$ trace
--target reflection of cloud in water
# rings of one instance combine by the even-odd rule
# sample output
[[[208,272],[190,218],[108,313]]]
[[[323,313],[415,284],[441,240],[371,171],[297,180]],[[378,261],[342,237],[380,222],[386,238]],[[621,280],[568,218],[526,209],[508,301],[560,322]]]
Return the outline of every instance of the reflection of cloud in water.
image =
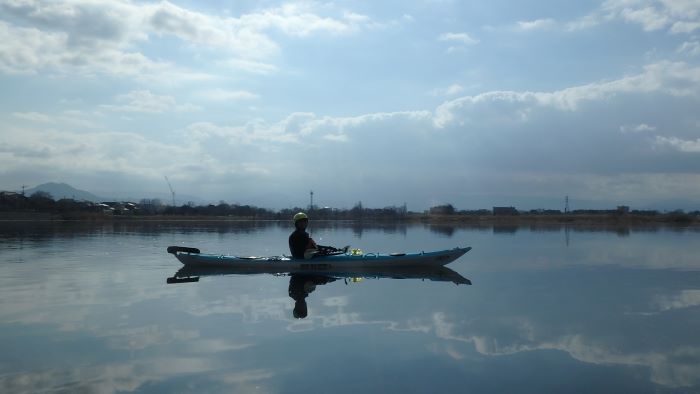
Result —
[[[291,299],[285,297],[263,298],[252,298],[247,294],[237,296],[231,296],[221,299],[202,303],[191,306],[185,310],[192,315],[200,317],[216,314],[238,314],[242,316],[245,323],[256,323],[267,320],[288,320],[291,315],[292,303]]]
[[[256,381],[256,387],[260,386],[264,380],[268,380],[275,375],[271,370],[255,369],[232,372],[211,358],[164,358],[138,361],[133,363],[113,364],[65,369],[56,369],[39,372],[0,375],[0,392],[7,393],[66,392],[114,393],[119,392],[133,392],[145,385],[159,382],[182,375],[208,373],[210,377],[229,386],[232,392],[237,391],[244,392],[250,382]],[[262,386],[258,392],[271,391]]]
[[[682,290],[680,293],[672,295],[657,295],[652,301],[652,308],[661,311],[665,311],[675,309],[680,309],[700,306],[700,290]]]
[[[44,269],[28,266],[24,269],[32,269],[36,274],[20,273],[24,277],[32,278],[18,283],[11,277],[3,276],[0,280],[0,318],[3,322],[14,323],[41,323],[58,324],[63,330],[70,331],[74,330],[76,325],[80,326],[86,321],[90,321],[90,315],[100,311],[101,306],[116,307],[126,307],[150,300],[162,299],[178,293],[175,289],[164,286],[153,287],[152,277],[135,277],[129,281],[124,280],[116,273],[82,271],[78,272],[62,269]]]
[[[140,349],[144,349],[148,347],[170,343],[174,341],[188,341],[199,337],[199,332],[194,330],[181,330],[177,329],[163,330],[159,327],[155,325],[148,325],[150,326],[121,328],[104,330],[97,329],[92,332],[97,337],[105,337],[108,341],[111,347],[118,349],[129,349],[133,350]]]
[[[325,306],[330,307],[339,306],[337,307],[349,305],[348,304],[348,297],[346,296],[337,296],[335,297],[328,297],[324,298],[322,304]]]
[[[582,335],[565,335],[548,339],[537,339],[519,335],[520,329],[514,326],[515,334],[506,342],[503,337],[492,337],[481,335],[460,334],[459,331],[470,331],[470,327],[461,327],[454,323],[450,323],[445,315],[437,312],[433,317],[435,332],[438,337],[452,341],[458,341],[472,344],[477,352],[490,356],[500,356],[538,350],[557,350],[566,352],[573,358],[583,362],[602,365],[609,364],[646,367],[650,369],[652,382],[669,387],[689,387],[700,383],[700,347],[688,346],[680,346],[663,353],[651,351],[645,352],[629,352],[623,353],[603,344],[593,343]],[[443,350],[450,357],[459,359],[463,355],[450,346]]]
[[[185,344],[189,350],[196,353],[211,354],[219,352],[224,352],[242,350],[254,345],[251,343],[239,343],[228,340],[220,339],[197,339],[195,340],[189,341]]]
[[[361,313],[346,310],[353,307],[348,296],[320,298],[306,320],[291,319],[291,301],[281,298],[255,299],[245,296],[214,302],[193,308],[200,315],[215,313],[230,313],[243,314],[246,322],[258,322],[265,319],[276,319],[288,321],[287,330],[293,332],[309,331],[317,329],[357,325],[376,325],[386,330],[413,332],[427,334],[434,331],[435,336],[449,342],[438,345],[442,353],[455,360],[465,360],[467,353],[450,343],[458,342],[471,344],[478,353],[489,356],[505,356],[525,352],[541,350],[556,350],[565,352],[578,361],[594,364],[649,368],[651,382],[670,387],[687,387],[697,384],[700,379],[700,347],[677,345],[670,345],[668,351],[654,349],[654,345],[642,350],[629,349],[623,344],[615,346],[589,338],[586,334],[564,332],[560,335],[549,330],[537,330],[538,324],[529,317],[517,316],[478,318],[457,322],[452,321],[452,316],[441,312],[433,314],[432,321],[412,318],[404,321],[365,319]],[[700,291],[688,290],[673,296],[657,296],[655,305],[662,310],[695,306],[699,304]],[[263,313],[251,312],[265,304]]]

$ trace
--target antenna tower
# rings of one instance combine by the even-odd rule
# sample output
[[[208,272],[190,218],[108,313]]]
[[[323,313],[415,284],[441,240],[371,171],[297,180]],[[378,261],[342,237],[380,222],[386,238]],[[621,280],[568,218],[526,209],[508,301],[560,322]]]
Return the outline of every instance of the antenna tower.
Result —
[[[174,208],[175,204],[175,193],[169,181],[167,176],[164,176],[170,190],[172,197],[172,205]]]
[[[313,210],[313,196],[314,192],[312,191],[310,191],[310,201],[309,210]]]
[[[565,198],[565,208],[564,212],[567,213],[569,213],[569,197],[568,194]]]

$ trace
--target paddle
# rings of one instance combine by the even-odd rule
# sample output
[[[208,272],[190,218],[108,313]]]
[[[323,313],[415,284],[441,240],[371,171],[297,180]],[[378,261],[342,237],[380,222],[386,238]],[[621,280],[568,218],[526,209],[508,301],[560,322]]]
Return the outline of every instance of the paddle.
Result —
[[[316,254],[315,252],[314,256],[324,256],[344,254],[349,250],[350,246],[351,245],[348,245],[342,248],[338,248],[330,246],[327,246],[317,245]]]

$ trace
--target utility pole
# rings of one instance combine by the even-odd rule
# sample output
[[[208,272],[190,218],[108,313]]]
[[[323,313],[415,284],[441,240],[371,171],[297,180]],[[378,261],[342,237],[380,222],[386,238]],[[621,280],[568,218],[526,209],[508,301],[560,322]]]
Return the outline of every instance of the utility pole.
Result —
[[[167,176],[164,176],[169,188],[171,192],[172,198],[172,206],[175,207],[175,193],[169,181]]]

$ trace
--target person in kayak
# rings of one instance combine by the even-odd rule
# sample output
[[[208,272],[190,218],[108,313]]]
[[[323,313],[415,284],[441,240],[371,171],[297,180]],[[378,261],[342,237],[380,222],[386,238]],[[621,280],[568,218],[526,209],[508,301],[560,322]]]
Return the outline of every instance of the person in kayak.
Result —
[[[309,221],[308,217],[304,212],[295,213],[293,220],[294,220],[295,230],[289,237],[289,247],[293,258],[301,259],[310,258],[314,253],[318,247],[314,240],[309,235],[306,231]]]

